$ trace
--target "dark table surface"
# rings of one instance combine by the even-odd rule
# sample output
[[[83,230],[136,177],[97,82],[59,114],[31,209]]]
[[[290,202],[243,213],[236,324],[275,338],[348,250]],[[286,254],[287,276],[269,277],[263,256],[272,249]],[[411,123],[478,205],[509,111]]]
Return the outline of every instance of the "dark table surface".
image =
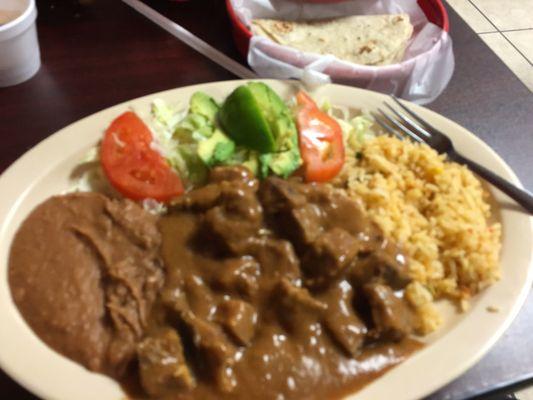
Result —
[[[74,6],[75,1],[51,0],[37,0],[39,12],[38,29],[43,64],[37,75],[27,82],[14,87],[0,89],[0,172],[6,168],[28,149],[59,129],[85,116],[123,101],[162,90],[196,83],[231,79],[235,77],[174,38],[119,1],[103,0],[85,1],[83,6]],[[454,11],[448,7],[457,68],[447,90],[429,107],[459,123],[478,135],[502,156],[514,170],[527,188],[533,190],[533,95],[460,18]],[[431,400],[462,399],[482,394],[498,388],[523,384],[533,378],[533,299],[531,295],[515,322],[493,349],[474,367],[458,379],[431,396]],[[239,59],[232,41],[229,23],[222,0],[198,0],[182,3],[151,0],[151,4],[230,56]],[[0,371],[0,397],[8,399],[34,399],[31,395]]]

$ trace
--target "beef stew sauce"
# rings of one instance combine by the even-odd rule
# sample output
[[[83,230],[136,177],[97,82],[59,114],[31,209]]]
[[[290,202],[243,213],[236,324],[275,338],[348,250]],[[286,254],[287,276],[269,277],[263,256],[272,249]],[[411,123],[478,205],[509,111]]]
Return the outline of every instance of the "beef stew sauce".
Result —
[[[149,334],[141,344],[141,355],[151,347],[175,349],[157,358],[140,357],[141,379],[149,395],[158,398],[171,398],[178,392],[181,398],[222,399],[249,399],[336,398],[353,392],[401,361],[421,346],[418,342],[409,338],[415,322],[411,310],[401,296],[402,290],[409,281],[405,259],[397,247],[385,239],[379,229],[366,218],[357,204],[325,185],[305,184],[296,179],[284,180],[272,177],[259,183],[245,169],[233,167],[214,170],[209,183],[204,187],[183,196],[160,221],[162,236],[162,254],[168,276],[152,320],[155,336]],[[161,379],[161,366],[167,359],[180,360]],[[167,338],[161,338],[161,331],[178,333],[172,346]],[[150,385],[154,373],[160,378],[159,385]]]

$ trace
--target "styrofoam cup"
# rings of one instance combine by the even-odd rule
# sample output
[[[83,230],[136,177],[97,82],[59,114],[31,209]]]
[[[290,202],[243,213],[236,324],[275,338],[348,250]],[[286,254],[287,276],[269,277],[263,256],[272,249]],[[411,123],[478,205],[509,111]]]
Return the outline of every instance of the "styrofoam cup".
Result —
[[[2,0],[0,3],[0,10],[11,12],[17,12],[18,16],[12,20],[0,26],[0,87],[5,87],[15,85],[23,82],[29,79],[36,74],[40,67],[40,54],[35,21],[37,14],[35,4],[35,0]]]

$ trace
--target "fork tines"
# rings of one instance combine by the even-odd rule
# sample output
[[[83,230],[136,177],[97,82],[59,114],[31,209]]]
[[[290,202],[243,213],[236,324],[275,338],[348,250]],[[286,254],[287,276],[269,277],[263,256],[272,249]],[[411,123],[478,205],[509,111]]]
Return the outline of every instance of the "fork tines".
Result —
[[[372,113],[378,124],[390,133],[401,139],[403,139],[406,135],[417,142],[423,142],[427,139],[432,138],[432,132],[436,132],[432,126],[406,107],[392,94],[391,99],[409,115],[407,115],[398,111],[389,104],[385,102],[384,104],[392,113],[392,115],[386,113],[380,107],[378,110],[379,114],[374,112]]]

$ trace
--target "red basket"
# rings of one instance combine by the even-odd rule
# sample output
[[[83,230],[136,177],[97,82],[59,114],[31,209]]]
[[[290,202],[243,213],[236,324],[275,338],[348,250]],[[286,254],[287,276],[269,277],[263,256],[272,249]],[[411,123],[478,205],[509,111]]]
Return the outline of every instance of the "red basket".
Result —
[[[233,8],[230,0],[226,0],[226,5],[233,27],[233,36],[238,50],[244,58],[247,58],[249,43],[252,36],[252,33],[238,17]],[[429,21],[437,25],[447,32],[449,31],[449,20],[447,12],[441,0],[418,0],[418,3],[426,15]],[[309,2],[318,3],[336,3],[344,0],[308,0]]]

